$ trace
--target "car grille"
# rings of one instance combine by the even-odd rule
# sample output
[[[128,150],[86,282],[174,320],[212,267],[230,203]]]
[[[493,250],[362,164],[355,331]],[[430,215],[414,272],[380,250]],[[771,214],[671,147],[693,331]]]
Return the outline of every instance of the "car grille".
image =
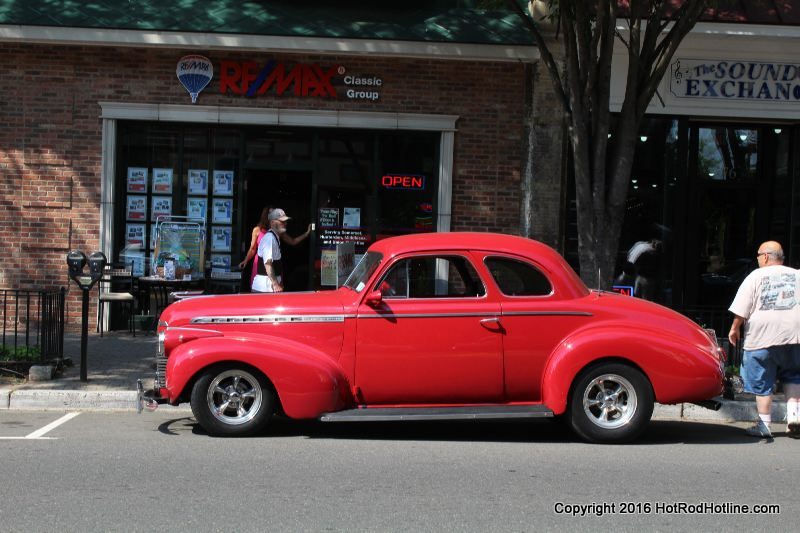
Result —
[[[161,388],[165,388],[167,386],[166,379],[166,375],[167,357],[162,353],[158,353],[156,356],[156,369],[154,383],[154,389],[157,390]]]

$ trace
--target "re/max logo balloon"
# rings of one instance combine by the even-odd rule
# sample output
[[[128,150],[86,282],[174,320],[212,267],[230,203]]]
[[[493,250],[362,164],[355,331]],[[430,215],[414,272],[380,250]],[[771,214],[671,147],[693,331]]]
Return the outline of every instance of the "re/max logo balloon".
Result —
[[[221,61],[220,92],[225,93],[230,92],[251,97],[265,94],[269,91],[274,89],[275,94],[280,95],[287,93],[297,96],[307,96],[329,98],[337,98],[337,92],[331,81],[341,67],[336,66],[326,69],[316,64],[305,64],[299,63],[289,67],[285,63],[269,60],[261,67],[255,62],[249,62]]]
[[[176,69],[176,74],[180,82],[191,96],[192,103],[196,103],[199,93],[206,87],[213,77],[213,66],[210,60],[204,56],[196,55],[188,55],[181,58],[178,62]]]

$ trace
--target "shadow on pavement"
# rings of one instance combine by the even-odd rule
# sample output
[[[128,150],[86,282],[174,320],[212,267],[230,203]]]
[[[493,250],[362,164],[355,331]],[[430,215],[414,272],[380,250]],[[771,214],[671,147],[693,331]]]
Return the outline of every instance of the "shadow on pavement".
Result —
[[[560,419],[553,419],[530,421],[507,421],[397,422],[324,423],[313,421],[295,421],[276,417],[264,433],[250,438],[255,439],[304,438],[315,439],[412,441],[481,442],[530,443],[583,443]],[[628,446],[643,446],[681,444],[719,445],[724,444],[755,444],[769,442],[747,436],[741,425],[676,421],[652,421],[643,435]],[[200,436],[209,436],[191,417],[184,416],[164,421],[157,429],[164,435],[176,436],[188,432]]]

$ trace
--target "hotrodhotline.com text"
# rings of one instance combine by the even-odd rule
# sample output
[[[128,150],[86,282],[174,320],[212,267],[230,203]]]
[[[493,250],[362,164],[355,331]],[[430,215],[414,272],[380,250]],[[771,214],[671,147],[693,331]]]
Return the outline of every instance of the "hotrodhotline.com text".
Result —
[[[780,514],[780,504],[741,504],[728,502],[718,503],[699,501],[701,502],[594,502],[583,504],[575,504],[560,502],[554,504],[554,514],[584,517],[584,516],[625,515],[667,514],[678,515],[710,515],[715,514],[724,515],[747,514]]]

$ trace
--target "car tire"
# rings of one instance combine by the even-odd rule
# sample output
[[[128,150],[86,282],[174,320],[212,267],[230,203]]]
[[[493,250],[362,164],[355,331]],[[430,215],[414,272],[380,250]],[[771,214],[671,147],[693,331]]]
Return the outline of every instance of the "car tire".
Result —
[[[267,425],[274,411],[275,397],[265,377],[256,371],[242,366],[220,366],[207,369],[202,373],[193,386],[190,402],[192,411],[197,422],[210,434],[216,436],[247,436],[260,432]]]
[[[574,383],[569,400],[567,418],[572,429],[585,441],[597,443],[622,443],[631,441],[643,432],[652,415],[654,404],[654,394],[650,382],[642,372],[631,366],[620,363],[601,363],[587,368],[579,374]]]

